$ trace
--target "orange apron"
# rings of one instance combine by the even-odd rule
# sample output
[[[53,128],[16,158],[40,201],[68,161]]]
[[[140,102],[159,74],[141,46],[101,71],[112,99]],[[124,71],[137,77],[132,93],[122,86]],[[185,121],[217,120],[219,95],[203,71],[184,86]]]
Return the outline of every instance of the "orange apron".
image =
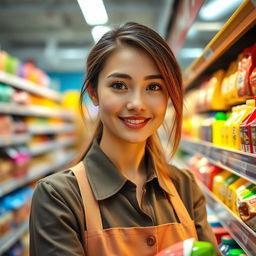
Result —
[[[175,243],[192,237],[198,240],[194,222],[190,217],[173,184],[171,179],[164,179],[172,194],[173,195],[169,195],[169,199],[181,223],[170,223],[157,226],[143,227],[113,228],[103,229],[101,217],[98,203],[93,194],[88,181],[84,164],[81,162],[71,169],[74,173],[77,179],[83,202],[85,214],[87,229],[85,232],[85,241],[86,255],[91,256],[134,256],[138,255],[143,256],[152,256],[169,246]]]

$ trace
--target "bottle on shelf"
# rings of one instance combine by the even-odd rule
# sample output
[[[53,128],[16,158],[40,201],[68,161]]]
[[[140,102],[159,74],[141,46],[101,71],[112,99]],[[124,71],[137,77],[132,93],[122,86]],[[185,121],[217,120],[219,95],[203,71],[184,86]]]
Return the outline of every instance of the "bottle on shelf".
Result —
[[[212,126],[213,134],[213,144],[220,145],[220,146],[224,146],[224,143],[223,138],[224,140],[223,131],[224,125],[227,119],[227,117],[225,113],[223,112],[217,112],[214,117],[215,117],[215,121],[214,121]]]
[[[219,249],[221,253],[225,256],[228,256],[229,255],[229,251],[232,249],[237,249],[241,248],[239,246],[233,238],[229,235],[225,235],[221,237],[221,244],[219,245]]]
[[[246,256],[246,252],[245,254],[244,250],[240,249],[231,249],[229,252],[228,256]]]

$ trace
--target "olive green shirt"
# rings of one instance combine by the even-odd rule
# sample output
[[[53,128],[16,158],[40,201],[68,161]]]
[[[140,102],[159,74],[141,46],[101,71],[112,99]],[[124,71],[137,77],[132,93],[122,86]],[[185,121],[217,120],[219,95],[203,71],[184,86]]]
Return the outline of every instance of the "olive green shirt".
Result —
[[[146,182],[144,186],[141,205],[138,204],[136,197],[136,185],[124,177],[100,148],[97,140],[95,140],[92,145],[84,160],[86,164],[87,173],[89,181],[96,199],[98,200],[104,229],[115,227],[144,227],[160,225],[165,223],[180,222],[166,195],[168,189],[161,180],[161,176],[158,174],[151,157],[147,149],[145,154],[148,174]],[[30,256],[44,256],[48,255],[61,256],[81,256],[86,255],[84,245],[84,233],[86,227],[83,204],[77,181],[71,170],[65,170],[46,177],[39,181],[33,195],[30,218]],[[194,179],[193,175],[188,170],[182,170],[170,165],[168,170],[171,178],[187,210],[191,217],[195,222],[199,240],[211,242],[217,248],[216,240],[207,221],[205,205],[205,199]]]

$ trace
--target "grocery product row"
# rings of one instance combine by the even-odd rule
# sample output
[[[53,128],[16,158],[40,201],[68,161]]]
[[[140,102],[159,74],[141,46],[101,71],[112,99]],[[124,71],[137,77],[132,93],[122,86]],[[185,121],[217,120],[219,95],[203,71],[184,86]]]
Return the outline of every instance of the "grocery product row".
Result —
[[[213,143],[214,145],[226,147],[237,150],[254,154],[256,153],[256,114],[255,99],[246,100],[246,104],[239,105],[232,107],[232,111],[227,113],[223,112],[214,112],[203,114],[195,114],[191,116],[184,118],[184,135],[194,138]]]
[[[28,220],[30,208],[30,203],[34,185],[37,180],[61,169],[68,165],[74,158],[77,152],[77,123],[76,121],[78,113],[77,108],[78,103],[77,96],[75,102],[73,94],[62,95],[56,91],[49,89],[50,81],[49,77],[41,70],[30,63],[24,63],[4,52],[0,51],[0,163],[0,255],[28,255]]]
[[[209,215],[208,220],[213,229],[220,247],[225,243],[226,238],[221,239],[222,236],[230,234],[236,242],[229,243],[235,245],[236,243],[244,250],[247,255],[255,255],[256,247],[256,226],[254,209],[255,211],[255,183],[249,181],[227,170],[213,164],[205,157],[197,155],[186,154],[182,153],[182,165],[181,167],[190,169],[195,175],[201,188],[205,195],[209,209],[211,210]],[[220,222],[223,227],[220,227],[213,222]],[[181,163],[179,160],[178,165]],[[225,255],[231,255],[229,254],[224,254]]]

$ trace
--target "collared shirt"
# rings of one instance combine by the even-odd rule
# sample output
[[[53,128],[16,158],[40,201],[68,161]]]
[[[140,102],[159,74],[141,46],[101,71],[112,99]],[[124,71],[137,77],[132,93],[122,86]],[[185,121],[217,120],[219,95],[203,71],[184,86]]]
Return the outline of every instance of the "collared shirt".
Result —
[[[136,196],[136,185],[124,177],[101,149],[96,139],[94,141],[84,160],[87,171],[88,178],[95,197],[98,201],[103,225],[104,229],[116,227],[144,227],[160,225],[165,223],[180,222],[174,210],[167,197],[168,188],[161,181],[161,177],[157,172],[149,152],[145,151],[147,174],[147,178],[143,190],[141,205],[139,205]],[[32,201],[30,220],[30,255],[35,256],[43,256],[47,255],[62,256],[80,256],[85,255],[84,240],[84,233],[86,226],[83,205],[81,196],[75,176],[71,170],[65,170],[49,176],[39,181],[35,190]],[[216,240],[208,223],[207,222],[205,206],[205,199],[196,183],[192,174],[186,170],[182,170],[170,165],[168,170],[175,186],[190,216],[195,222],[199,240],[211,242],[217,249]]]

